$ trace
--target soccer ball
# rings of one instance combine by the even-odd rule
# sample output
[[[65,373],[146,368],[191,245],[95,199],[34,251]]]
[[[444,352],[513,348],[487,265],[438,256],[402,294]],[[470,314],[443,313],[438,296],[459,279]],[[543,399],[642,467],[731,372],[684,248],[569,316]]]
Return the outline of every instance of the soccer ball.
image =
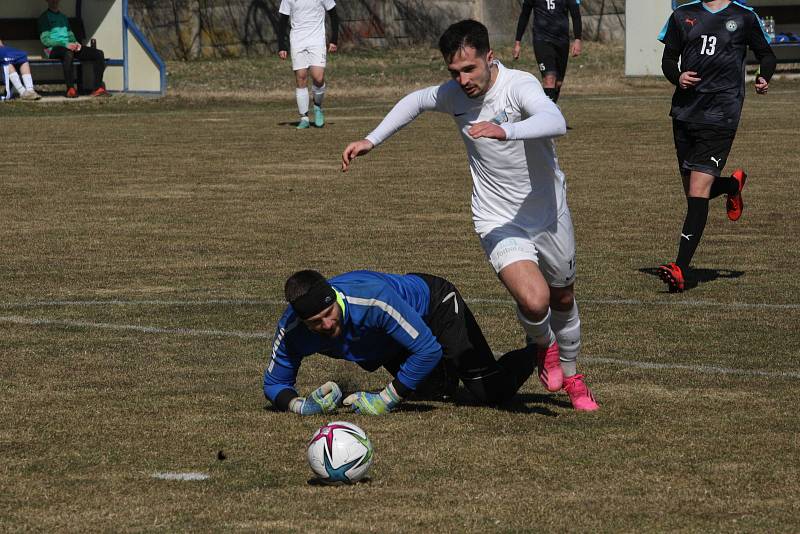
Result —
[[[365,432],[361,428],[354,424],[342,421],[337,421],[326,424],[315,431],[307,446],[307,457],[310,466],[320,482],[327,484],[350,484],[358,481],[365,477],[372,463],[373,457],[373,447]]]

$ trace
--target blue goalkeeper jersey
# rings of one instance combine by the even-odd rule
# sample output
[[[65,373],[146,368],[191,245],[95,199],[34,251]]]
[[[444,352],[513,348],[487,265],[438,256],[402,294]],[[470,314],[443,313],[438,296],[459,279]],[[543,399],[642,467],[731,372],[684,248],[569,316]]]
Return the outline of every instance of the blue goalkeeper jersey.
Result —
[[[442,348],[423,318],[427,315],[430,301],[430,289],[423,279],[414,275],[400,275],[366,271],[353,271],[332,278],[328,281],[336,291],[342,312],[341,334],[334,339],[310,331],[289,305],[278,323],[274,339],[271,358],[264,375],[263,385],[265,396],[273,402],[282,391],[288,389],[296,394],[294,387],[302,360],[307,356],[317,353],[354,362],[366,370],[374,371],[387,362],[401,356],[408,355],[395,378],[413,391],[439,362],[442,355]]]

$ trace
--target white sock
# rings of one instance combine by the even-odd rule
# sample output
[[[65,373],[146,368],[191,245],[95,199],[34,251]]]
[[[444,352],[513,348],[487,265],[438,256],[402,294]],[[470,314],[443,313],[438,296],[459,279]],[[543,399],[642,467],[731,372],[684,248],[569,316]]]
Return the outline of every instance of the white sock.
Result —
[[[326,84],[323,83],[323,85],[318,87],[312,83],[312,87],[314,102],[316,106],[321,107],[323,99],[325,94],[326,88]]]
[[[528,337],[536,342],[537,346],[542,347],[549,347],[556,338],[554,333],[550,325],[551,314],[549,309],[545,318],[539,322],[533,322],[526,318],[517,307],[517,317]]]
[[[296,88],[296,98],[298,110],[301,117],[307,116],[309,108],[309,96],[307,88]]]
[[[562,311],[552,310],[551,321],[551,327],[554,331],[559,345],[561,367],[565,377],[569,377],[577,374],[577,360],[581,344],[581,325],[578,310],[577,303],[573,302],[572,308],[567,311]]]
[[[32,79],[32,75],[30,74],[23,74],[22,76],[22,80],[27,91],[31,91],[34,90],[33,80]]]
[[[13,86],[21,96],[25,91],[21,81],[18,72],[13,72],[15,73],[10,74],[9,78]]]

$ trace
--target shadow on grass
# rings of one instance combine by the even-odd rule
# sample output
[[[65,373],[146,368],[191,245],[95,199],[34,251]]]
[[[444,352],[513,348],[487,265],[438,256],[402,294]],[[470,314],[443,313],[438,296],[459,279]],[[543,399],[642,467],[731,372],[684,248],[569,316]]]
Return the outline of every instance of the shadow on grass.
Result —
[[[571,408],[571,404],[550,394],[534,394],[525,393],[518,394],[508,401],[501,404],[488,406],[501,411],[524,414],[536,414],[555,418],[558,414],[550,409],[550,407],[563,408]],[[465,390],[461,389],[455,397],[449,401],[456,406],[463,407],[487,407],[487,405],[479,401],[473,397]]]
[[[282,121],[277,123],[278,126],[291,126],[296,128],[299,124],[299,121]],[[335,122],[331,122],[326,120],[324,126],[319,128],[314,125],[313,121],[309,123],[311,127],[307,128],[311,130],[316,129],[323,129],[327,126],[336,124]]]
[[[745,271],[721,269],[690,268],[685,274],[685,290],[696,288],[700,284],[711,282],[719,278],[728,279],[735,279],[744,275]],[[646,267],[638,269],[639,273],[647,274],[659,278],[658,267]],[[668,290],[664,290],[663,293],[668,293]]]
[[[524,414],[536,414],[555,418],[558,414],[550,409],[547,405],[557,408],[571,408],[571,404],[567,401],[548,394],[517,394],[510,401],[497,405],[488,405],[473,398],[466,389],[461,388],[454,396],[447,398],[427,396],[423,399],[410,398],[393,409],[391,413],[426,413],[434,411],[438,408],[424,401],[429,401],[447,403],[459,407],[491,407],[500,411]],[[264,411],[279,412],[271,403],[263,406]],[[345,413],[351,413],[348,409],[339,408]]]
[[[535,413],[555,418],[558,414],[552,411],[547,405],[558,408],[567,408],[571,410],[572,406],[570,402],[550,394],[535,394],[526,393],[522,394],[518,394],[506,404],[498,407],[498,409],[518,413]]]
[[[392,409],[393,414],[394,413],[404,412],[409,413],[423,413],[430,412],[436,409],[435,407],[429,404],[421,403],[417,401],[411,401],[407,403],[402,403]]]
[[[403,403],[399,405],[392,410],[392,413],[404,412],[413,413],[424,413],[432,411],[436,409],[435,407],[429,404],[422,403],[411,400],[413,401]],[[277,413],[284,413],[284,411],[278,409],[274,406],[270,404],[263,405],[263,410],[265,411]],[[353,413],[348,407],[339,407],[337,413],[349,415],[353,415]]]
[[[328,483],[318,478],[313,478],[308,480],[306,484],[313,486],[332,487],[343,486],[349,486],[367,484],[371,483],[371,477],[365,477],[365,478],[355,482],[351,483]]]

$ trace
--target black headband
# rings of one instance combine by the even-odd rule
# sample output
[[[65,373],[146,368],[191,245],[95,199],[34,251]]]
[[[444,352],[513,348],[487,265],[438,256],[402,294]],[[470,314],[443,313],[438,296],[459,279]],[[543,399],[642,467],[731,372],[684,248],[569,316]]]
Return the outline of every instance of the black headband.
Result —
[[[297,315],[304,320],[314,316],[323,311],[336,301],[336,293],[330,284],[325,280],[320,280],[312,285],[308,291],[294,300],[290,304]]]

